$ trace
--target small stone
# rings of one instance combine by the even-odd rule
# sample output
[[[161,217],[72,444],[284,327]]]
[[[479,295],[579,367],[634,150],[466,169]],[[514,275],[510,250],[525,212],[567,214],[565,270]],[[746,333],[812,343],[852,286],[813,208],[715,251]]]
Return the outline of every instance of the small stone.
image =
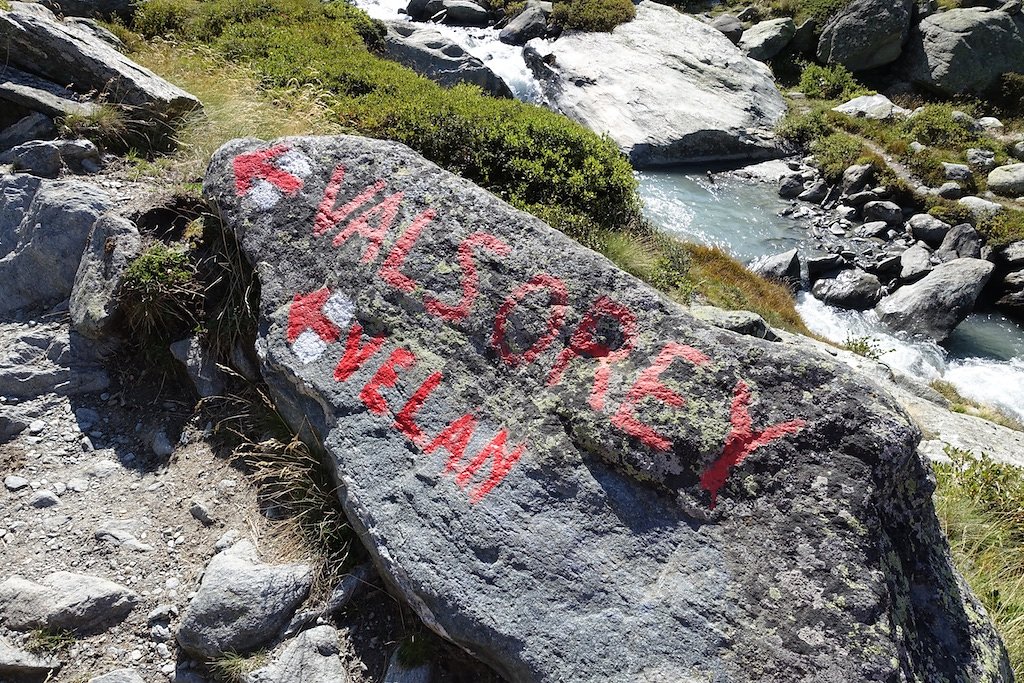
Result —
[[[23,477],[15,475],[11,475],[4,478],[4,486],[11,492],[15,492],[23,489],[29,485],[29,481]]]
[[[174,447],[166,433],[162,430],[158,430],[153,436],[151,444],[151,449],[156,456],[160,458],[167,458],[173,453]]]
[[[110,672],[98,677],[90,679],[88,683],[145,683],[144,680],[135,669],[128,668],[124,668]],[[141,660],[141,652],[139,658]],[[133,657],[133,661],[136,661]]]
[[[40,508],[45,508],[54,506],[59,504],[60,501],[56,494],[50,490],[42,489],[33,494],[29,499],[28,503],[31,507]]]
[[[210,526],[214,524],[216,520],[212,516],[208,507],[203,501],[194,501],[190,508],[190,513],[195,519],[199,521],[205,526]]]
[[[152,624],[158,622],[166,622],[178,615],[178,608],[173,604],[160,604],[147,615],[147,623]]]
[[[225,532],[215,543],[215,550],[218,552],[222,551],[232,546],[240,538],[240,532],[236,530],[232,529]]]
[[[67,481],[67,488],[73,492],[80,493],[87,491],[89,487],[88,483],[85,479],[79,478],[72,478]]]
[[[33,435],[37,435],[41,433],[46,427],[46,423],[41,420],[36,420],[31,422],[28,429],[28,432]]]

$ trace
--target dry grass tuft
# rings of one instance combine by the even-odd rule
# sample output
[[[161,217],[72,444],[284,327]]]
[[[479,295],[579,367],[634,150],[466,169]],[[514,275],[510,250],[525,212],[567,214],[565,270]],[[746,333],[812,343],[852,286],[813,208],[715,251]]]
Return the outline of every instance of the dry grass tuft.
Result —
[[[132,54],[133,59],[199,98],[203,103],[203,111],[192,116],[175,135],[177,148],[174,154],[151,161],[137,159],[135,163],[140,176],[170,177],[177,184],[193,183],[200,179],[213,152],[228,140],[241,137],[257,137],[265,139],[295,135],[341,133],[343,128],[332,120],[324,103],[324,94],[311,87],[268,90],[262,89],[253,73],[244,67],[227,62],[208,49],[193,45],[179,45],[155,39]]]
[[[934,463],[938,484],[935,496],[936,510],[950,544],[957,567],[984,605],[1005,643],[1016,678],[1024,677],[1024,471],[1012,466],[994,462],[986,456],[978,458],[967,452],[947,447],[951,463]]]
[[[808,336],[812,336],[795,308],[792,292],[782,284],[771,282],[751,272],[740,263],[719,248],[693,244],[685,244],[690,260],[689,277],[695,291],[709,303],[720,308],[751,310],[761,315],[772,326]]]
[[[952,383],[942,380],[935,380],[929,385],[950,402],[950,409],[955,412],[975,416],[1017,431],[1024,431],[1024,424],[1012,417],[991,406],[980,403],[959,393]]]

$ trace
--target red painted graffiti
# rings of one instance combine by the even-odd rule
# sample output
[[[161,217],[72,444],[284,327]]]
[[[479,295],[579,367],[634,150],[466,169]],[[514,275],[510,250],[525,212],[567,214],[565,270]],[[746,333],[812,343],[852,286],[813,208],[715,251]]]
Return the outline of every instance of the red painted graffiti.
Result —
[[[339,337],[340,332],[337,326],[325,316],[322,309],[331,292],[325,287],[305,295],[296,294],[289,309],[289,316],[287,330],[287,337],[289,342],[293,342],[307,329],[313,330],[323,341],[330,343],[336,341]]]
[[[685,404],[685,398],[659,381],[661,374],[678,358],[699,366],[711,362],[708,357],[694,348],[670,341],[659,353],[650,367],[641,372],[613,417],[611,423],[623,431],[637,438],[646,445],[657,450],[666,451],[671,449],[671,440],[655,431],[652,427],[639,421],[635,416],[634,409],[641,400],[648,397],[653,398],[673,407],[679,408]]]
[[[473,247],[479,247],[501,256],[507,256],[512,252],[508,244],[493,235],[483,232],[475,232],[462,241],[458,248],[458,260],[463,274],[461,282],[462,297],[456,305],[449,305],[429,295],[424,296],[425,309],[435,315],[451,322],[457,322],[467,317],[478,295],[478,284],[479,278],[473,256]]]
[[[567,297],[566,285],[559,279],[545,273],[539,273],[511,293],[498,309],[494,323],[491,345],[497,349],[502,360],[513,367],[530,363],[540,355],[557,337],[564,320]],[[534,291],[549,290],[549,300],[550,312],[546,323],[547,329],[531,346],[521,353],[514,353],[508,345],[506,338],[506,329],[509,317],[520,301]]]
[[[552,386],[558,384],[571,361],[575,358],[586,356],[600,359],[596,369],[588,404],[595,411],[603,411],[610,375],[610,365],[626,358],[631,352],[635,343],[637,328],[635,314],[628,308],[605,296],[600,296],[591,306],[570,338],[569,345],[560,352],[548,376],[547,385]],[[604,344],[597,340],[596,333],[601,318],[609,318],[617,321],[622,338],[618,348],[614,351]]]
[[[385,337],[380,336],[370,339],[365,345],[361,345],[363,328],[356,322],[351,328],[347,337],[345,350],[334,371],[335,380],[341,382],[345,381],[377,352],[386,341]]]
[[[275,166],[271,163],[290,149],[287,145],[280,145],[236,156],[233,161],[233,166],[237,195],[241,196],[250,190],[254,182],[258,180],[264,180],[270,183],[286,194],[293,194],[303,187],[303,181],[294,175]]]
[[[806,423],[802,420],[794,420],[772,425],[760,431],[754,431],[749,413],[750,391],[747,385],[740,379],[735,388],[730,413],[731,432],[727,435],[722,453],[704,472],[701,478],[701,487],[710,493],[710,508],[715,509],[719,492],[726,482],[731,468],[741,463],[751,452],[785,435],[798,432]]]
[[[328,184],[314,220],[313,236],[317,237],[321,236],[338,225],[353,212],[385,188],[386,184],[384,180],[380,180],[364,190],[343,206],[335,210],[336,199],[345,178],[345,166],[338,165],[335,169]]]
[[[427,209],[415,217],[412,222],[395,244],[378,271],[378,276],[384,281],[403,292],[410,293],[415,290],[416,282],[406,275],[399,271],[424,227],[435,218],[436,214],[433,209]]]
[[[402,294],[421,296],[425,311],[452,324],[468,319],[480,295],[480,259],[510,256],[513,248],[498,237],[483,231],[472,232],[458,243],[456,259],[460,274],[458,295],[424,291],[421,283],[402,270],[414,246],[439,215],[431,207],[419,212],[395,239],[391,235],[406,196],[402,191],[383,196],[388,181],[379,179],[336,208],[346,176],[344,165],[335,167],[313,222],[313,236],[320,237],[337,230],[330,243],[338,248],[356,235],[367,241],[359,262],[367,265],[377,260],[389,240],[393,242],[376,272],[379,279]],[[589,363],[594,372],[587,403],[594,412],[608,413],[612,426],[656,451],[671,451],[673,439],[637,415],[651,410],[652,401],[677,410],[686,406],[687,398],[663,382],[663,376],[678,359],[698,368],[712,361],[695,347],[669,341],[645,369],[641,370],[615,407],[608,409],[614,367],[634,353],[638,338],[638,317],[630,308],[606,295],[593,301],[555,358],[546,376],[547,387],[558,386],[574,362]],[[478,417],[465,413],[431,439],[415,421],[421,409],[445,381],[441,371],[431,371],[394,414],[385,396],[401,393],[400,374],[412,373],[418,362],[412,351],[400,347],[392,350],[357,394],[368,410],[377,415],[393,414],[393,427],[428,455],[442,449],[448,453],[442,471],[453,475],[457,486],[469,489],[470,502],[478,502],[497,486],[526,452],[526,444],[508,445],[508,430],[502,427],[466,464],[467,453],[478,430]],[[541,272],[514,288],[496,309],[489,342],[506,366],[517,368],[538,362],[563,332],[569,301],[567,284],[552,274]],[[731,471],[758,448],[805,427],[802,420],[785,421],[755,432],[749,413],[750,389],[739,379],[730,406],[730,430],[719,457],[703,471],[699,485],[710,494],[710,508],[714,508]],[[341,331],[322,311],[331,293],[325,288],[308,294],[296,294],[289,312],[287,339],[292,342],[309,329],[329,344],[340,339]],[[234,158],[238,193],[248,190],[256,179],[268,180],[284,192],[296,192],[303,182],[271,163],[288,149],[280,146]],[[365,338],[360,323],[351,325],[333,377],[345,383],[388,342],[384,336]],[[513,340],[525,325],[523,316],[541,316],[539,334],[526,349],[515,348]]]

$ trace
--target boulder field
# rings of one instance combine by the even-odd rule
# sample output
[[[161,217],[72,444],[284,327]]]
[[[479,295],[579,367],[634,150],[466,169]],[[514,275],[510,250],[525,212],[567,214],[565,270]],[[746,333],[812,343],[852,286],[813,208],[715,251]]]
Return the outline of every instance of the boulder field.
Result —
[[[261,287],[258,353],[276,404],[293,426],[323,444],[340,486],[342,504],[386,581],[434,631],[482,659],[512,681],[1003,681],[1012,678],[1004,649],[978,602],[955,570],[932,507],[930,469],[915,451],[920,434],[889,396],[825,355],[712,328],[595,253],[396,143],[342,137],[230,141],[210,161],[203,188],[257,270]]]
[[[636,6],[636,18],[607,33],[567,32],[551,44],[532,41],[526,46],[526,59],[551,107],[596,132],[608,134],[638,167],[709,160],[754,159],[780,155],[772,129],[786,113],[786,105],[767,66],[750,58],[719,30],[671,7],[644,0]]]

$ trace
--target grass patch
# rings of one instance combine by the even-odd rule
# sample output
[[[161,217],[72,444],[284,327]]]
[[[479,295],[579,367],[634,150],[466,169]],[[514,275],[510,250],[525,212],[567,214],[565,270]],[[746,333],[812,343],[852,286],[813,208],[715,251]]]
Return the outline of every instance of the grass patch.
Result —
[[[776,16],[791,16],[798,24],[809,19],[813,19],[818,27],[823,27],[828,20],[849,4],[850,0],[772,0],[771,5],[772,14]]]
[[[186,336],[199,327],[200,313],[204,296],[204,287],[197,277],[198,270],[187,243],[181,242],[169,245],[156,241],[129,265],[118,293],[119,309],[123,312],[130,338],[146,346],[151,345],[161,347]]]
[[[844,171],[850,166],[871,161],[869,153],[861,142],[847,133],[835,132],[818,139],[811,143],[810,149],[814,156],[824,177],[829,181],[835,183],[841,179]]]
[[[769,324],[789,331],[811,336],[795,308],[792,294],[786,286],[766,280],[752,273],[740,263],[718,248],[685,243],[684,249],[689,262],[688,274],[694,291],[712,305],[727,309],[741,309],[754,311],[763,317]]]
[[[567,29],[594,32],[609,32],[618,25],[635,19],[636,10],[632,0],[568,0],[555,3],[550,19],[552,24]]]
[[[248,675],[266,664],[268,658],[266,653],[260,652],[247,656],[232,652],[226,652],[208,663],[209,672],[216,683],[243,683],[248,680]]]
[[[1018,468],[994,462],[984,454],[979,458],[959,449],[946,447],[951,463],[933,463],[938,485],[934,496],[936,511],[947,536],[956,566],[983,604],[1003,639],[1016,677],[1024,676],[1024,472]]]
[[[929,385],[950,403],[950,409],[955,412],[971,415],[1019,431],[1024,431],[1024,425],[1019,420],[1007,415],[995,408],[978,402],[964,396],[958,392],[954,385],[944,380],[935,380]]]
[[[77,641],[76,635],[68,630],[35,629],[29,632],[25,645],[25,649],[34,654],[44,656],[55,656],[63,654]]]
[[[208,48],[196,45],[181,45],[155,39],[132,54],[135,60],[199,98],[204,104],[204,111],[189,118],[175,136],[177,145],[173,154],[153,159],[134,156],[131,164],[138,176],[163,178],[180,185],[200,180],[214,151],[227,141],[240,137],[253,136],[265,139],[303,134],[335,134],[343,130],[333,118],[324,102],[325,94],[314,86],[265,89],[260,87],[256,75],[250,70],[227,61]]]
[[[990,245],[995,246],[1001,246],[1015,241],[1024,240],[1024,211],[1005,207],[1003,211],[995,214],[984,216],[977,220],[976,227]]]

